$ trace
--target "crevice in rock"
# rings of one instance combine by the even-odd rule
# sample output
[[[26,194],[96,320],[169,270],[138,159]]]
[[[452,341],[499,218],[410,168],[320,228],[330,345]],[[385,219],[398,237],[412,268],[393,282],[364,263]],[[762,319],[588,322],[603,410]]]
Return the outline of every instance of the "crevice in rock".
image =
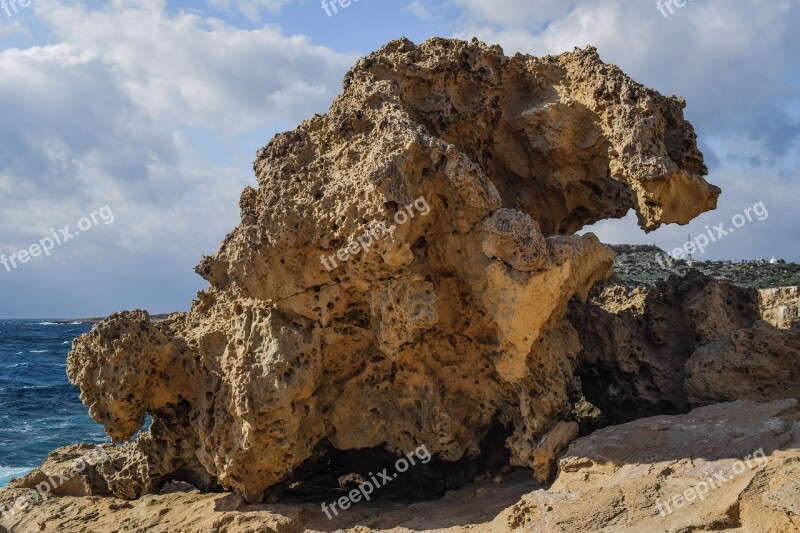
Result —
[[[313,456],[297,468],[291,478],[271,488],[267,493],[266,501],[291,503],[322,502],[336,500],[383,470],[390,476],[396,473],[395,462],[403,458],[380,447],[357,450],[337,450],[327,442],[320,445]],[[371,496],[372,500],[418,501],[442,498],[447,492],[472,482],[479,477],[500,475],[511,471],[509,464],[510,454],[504,441],[513,434],[513,426],[497,423],[487,431],[480,444],[480,454],[475,457],[466,457],[454,462],[442,461],[434,456],[424,465],[417,455],[413,456],[417,464],[379,488]],[[419,454],[425,459],[425,452]],[[410,454],[416,450],[407,450]]]

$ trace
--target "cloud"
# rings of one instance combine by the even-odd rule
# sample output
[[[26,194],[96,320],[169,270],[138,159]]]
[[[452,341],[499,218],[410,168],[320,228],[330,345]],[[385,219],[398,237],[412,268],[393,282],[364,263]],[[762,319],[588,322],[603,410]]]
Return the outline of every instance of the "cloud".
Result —
[[[414,0],[403,8],[405,11],[410,13],[421,19],[430,19],[434,16],[431,10],[428,5],[427,7],[421,0]]]
[[[520,0],[455,0],[455,4],[463,8],[470,19],[483,21],[487,23],[508,27],[532,27],[537,29],[556,19],[563,17],[572,10],[575,3],[567,0],[539,0],[535,2]]]
[[[29,35],[29,30],[23,21],[17,18],[5,20],[4,12],[0,10],[0,38],[10,37],[16,35]]]
[[[279,13],[284,5],[288,5],[293,0],[206,0],[209,5],[218,9],[231,10],[237,10],[241,12],[248,18],[253,21],[257,21],[261,19],[261,11],[265,9],[273,13]]]
[[[182,13],[168,17],[163,1],[138,2],[118,0],[95,12],[80,5],[73,7],[55,1],[39,0],[37,16],[48,25],[59,39],[86,53],[97,55],[99,61],[107,66],[107,73],[126,94],[153,119],[211,129],[219,133],[234,133],[248,130],[276,120],[292,123],[305,119],[311,110],[324,110],[339,89],[341,77],[354,58],[311,43],[303,36],[285,37],[277,26],[268,26],[252,31],[241,30],[214,19],[204,19],[194,14]]]
[[[255,183],[249,164],[257,149],[276,131],[327,108],[353,58],[313,44],[303,36],[286,37],[274,26],[242,31],[221,21],[186,13],[168,14],[165,2],[115,0],[94,11],[81,4],[37,0],[36,17],[51,30],[55,44],[0,52],[0,227],[0,252],[9,255],[34,243],[44,236],[107,204],[117,217],[113,225],[99,227],[58,248],[52,257],[38,259],[11,273],[0,267],[0,317],[35,313],[26,294],[38,293],[43,286],[54,287],[53,302],[38,302],[50,309],[72,305],[73,313],[82,306],[104,312],[114,302],[126,306],[143,305],[165,305],[164,295],[184,294],[170,301],[187,302],[202,282],[190,271],[201,255],[213,252],[224,235],[238,223],[238,198],[244,185]],[[108,290],[77,302],[66,299],[73,289],[56,281],[82,279]]]

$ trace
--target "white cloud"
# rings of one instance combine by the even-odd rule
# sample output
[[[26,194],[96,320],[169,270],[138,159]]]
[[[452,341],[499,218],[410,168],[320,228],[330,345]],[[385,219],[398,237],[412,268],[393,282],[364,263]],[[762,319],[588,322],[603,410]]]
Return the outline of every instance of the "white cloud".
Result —
[[[429,19],[433,17],[433,14],[430,8],[424,4],[421,0],[414,0],[404,7],[405,11],[410,13],[421,19]]]
[[[261,11],[265,9],[273,13],[279,13],[283,6],[288,5],[293,0],[207,0],[207,3],[213,7],[220,9],[241,11],[248,19],[255,21],[260,20],[261,16]]]
[[[539,0],[535,1],[515,0],[455,0],[455,4],[463,8],[470,18],[508,27],[531,26],[537,28],[570,12],[575,2],[567,0]]]
[[[0,38],[10,37],[16,35],[29,35],[29,30],[23,21],[17,18],[12,18],[6,19],[4,11],[0,11]]]
[[[257,149],[273,133],[317,112],[324,112],[339,89],[342,77],[354,58],[312,44],[303,36],[288,37],[272,26],[250,31],[234,28],[217,19],[205,19],[189,13],[169,14],[163,1],[114,0],[98,10],[52,0],[36,0],[36,17],[50,29],[57,44],[0,52],[0,183],[0,252],[9,254],[28,246],[46,234],[108,204],[116,214],[116,222],[71,241],[50,258],[42,258],[10,274],[0,267],[0,315],[19,312],[5,309],[13,299],[56,279],[74,279],[97,270],[97,260],[111,269],[97,276],[97,283],[116,293],[97,294],[95,303],[118,302],[129,308],[145,292],[160,302],[159,288],[180,277],[186,304],[199,283],[190,270],[202,254],[214,252],[219,242],[238,222],[238,198],[244,185],[256,182],[249,165]],[[133,287],[124,276],[147,278]],[[237,144],[245,136],[250,144],[244,147]]]
[[[59,39],[96,56],[107,68],[107,73],[133,102],[158,121],[172,121],[225,133],[245,131],[276,120],[294,123],[306,118],[311,110],[324,110],[340,86],[341,77],[354,58],[311,43],[303,36],[284,37],[278,27],[268,26],[252,31],[241,30],[214,19],[204,19],[192,14],[167,15],[162,1],[152,0],[139,9],[139,2],[117,0],[101,11],[90,11],[81,6],[71,7],[57,1],[39,0],[37,15],[50,26]]]

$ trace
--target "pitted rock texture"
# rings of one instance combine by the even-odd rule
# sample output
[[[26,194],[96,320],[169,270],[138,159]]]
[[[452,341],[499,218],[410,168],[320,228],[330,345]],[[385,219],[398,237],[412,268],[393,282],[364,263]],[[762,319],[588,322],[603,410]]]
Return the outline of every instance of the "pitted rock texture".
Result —
[[[583,397],[600,411],[594,416],[615,424],[648,416],[684,413],[694,407],[729,401],[746,399],[765,401],[800,397],[800,332],[781,329],[759,319],[762,315],[758,291],[716,281],[697,270],[692,270],[684,277],[672,276],[652,289],[627,288],[616,280],[597,286],[586,304],[571,306],[569,319],[578,332],[582,346],[577,373],[581,380]]]
[[[576,431],[561,424],[553,439],[542,438],[569,414],[575,364],[581,347],[576,330],[564,319],[570,298],[584,298],[596,282],[609,276],[614,255],[592,235],[574,236],[584,225],[635,210],[645,231],[670,222],[684,223],[715,205],[719,190],[702,179],[706,172],[693,129],[683,118],[684,102],[636,84],[589,47],[555,57],[505,56],[499,46],[434,38],[419,46],[402,39],[363,59],[346,75],[343,91],[327,113],[273,139],[254,162],[259,189],[246,188],[240,202],[242,222],[196,270],[211,283],[188,312],[154,325],[140,312],[117,314],[77,341],[69,359],[69,373],[91,413],[117,441],[131,438],[149,412],[156,420],[179,412],[174,405],[189,405],[177,432],[210,477],[256,502],[267,488],[285,480],[323,445],[342,450],[382,447],[399,455],[424,444],[439,460],[452,461],[478,454],[481,440],[497,423],[515,429],[507,443],[513,465],[533,466],[542,478],[553,471],[546,464]],[[163,464],[192,464],[182,452],[158,462],[159,483],[149,477],[111,476],[129,483],[112,491],[123,497],[151,491],[167,478]]]

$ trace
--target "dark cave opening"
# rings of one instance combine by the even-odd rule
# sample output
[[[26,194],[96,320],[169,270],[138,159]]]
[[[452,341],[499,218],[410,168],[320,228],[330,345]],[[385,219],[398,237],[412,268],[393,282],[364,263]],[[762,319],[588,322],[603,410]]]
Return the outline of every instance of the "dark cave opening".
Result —
[[[399,456],[381,447],[353,450],[337,450],[328,443],[321,444],[315,455],[297,468],[292,478],[270,488],[264,497],[267,502],[303,503],[332,501],[346,495],[361,484],[370,480],[377,481],[378,486],[370,496],[372,500],[388,500],[410,502],[442,498],[448,491],[457,489],[471,482],[480,475],[496,475],[509,471],[510,454],[504,442],[513,432],[513,427],[495,423],[480,442],[480,453],[474,457],[466,457],[454,462],[443,461],[428,453],[430,459],[424,463],[425,453],[409,450],[409,454],[413,454],[414,465],[409,465],[405,472],[398,472],[397,465],[405,456]]]

